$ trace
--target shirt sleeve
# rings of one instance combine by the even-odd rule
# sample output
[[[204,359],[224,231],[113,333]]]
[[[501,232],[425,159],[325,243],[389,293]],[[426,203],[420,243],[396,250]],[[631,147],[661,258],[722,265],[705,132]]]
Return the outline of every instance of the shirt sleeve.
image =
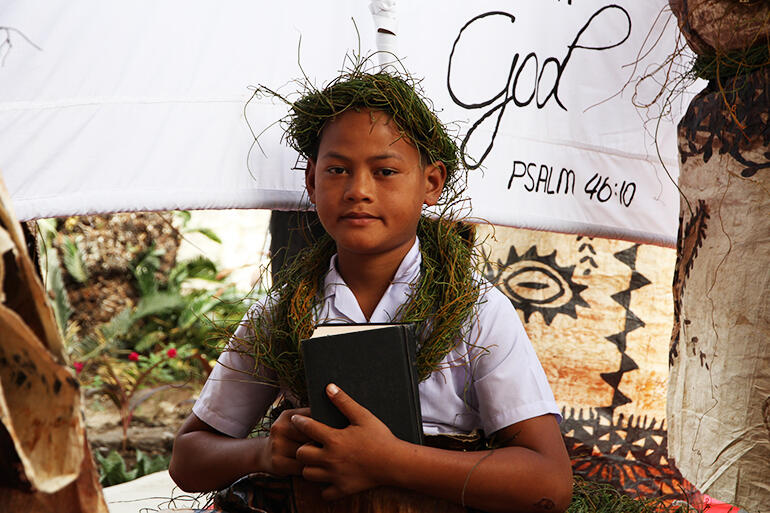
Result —
[[[193,413],[204,422],[221,432],[232,437],[244,438],[264,415],[277,396],[278,388],[263,382],[255,377],[256,364],[254,357],[250,355],[248,349],[253,337],[249,320],[256,310],[256,306],[250,309],[234,333],[226,348],[219,357],[215,366],[207,380],[193,408]],[[269,373],[263,370],[257,373],[269,379]]]
[[[485,433],[491,434],[514,423],[545,414],[554,414],[561,423],[561,417],[547,378],[517,313],[507,297],[491,285],[485,292],[479,310],[477,320],[472,327],[470,346],[473,391],[477,402],[480,422]]]

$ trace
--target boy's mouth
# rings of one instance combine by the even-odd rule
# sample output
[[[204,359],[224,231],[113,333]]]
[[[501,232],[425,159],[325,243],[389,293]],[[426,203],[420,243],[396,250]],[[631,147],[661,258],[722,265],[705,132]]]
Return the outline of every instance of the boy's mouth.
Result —
[[[377,220],[378,218],[377,216],[370,214],[366,212],[349,212],[342,215],[341,219],[351,222],[355,224],[365,224]]]

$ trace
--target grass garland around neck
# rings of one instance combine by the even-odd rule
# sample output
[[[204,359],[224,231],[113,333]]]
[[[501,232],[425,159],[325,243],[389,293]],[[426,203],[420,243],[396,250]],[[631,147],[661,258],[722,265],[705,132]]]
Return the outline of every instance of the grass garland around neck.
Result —
[[[396,321],[417,323],[420,343],[417,354],[418,373],[420,381],[424,380],[434,371],[440,369],[442,360],[460,341],[474,312],[480,292],[481,283],[474,275],[474,251],[472,230],[465,225],[444,220],[433,220],[423,217],[419,223],[417,233],[421,244],[422,263],[419,281],[409,299],[396,314]],[[324,299],[323,283],[332,256],[336,250],[334,242],[327,234],[314,245],[303,250],[292,263],[279,273],[268,297],[262,307],[251,312],[249,320],[254,336],[246,350],[256,357],[255,375],[261,380],[290,392],[303,405],[307,404],[307,394],[299,342],[312,334],[316,321],[316,316]]]

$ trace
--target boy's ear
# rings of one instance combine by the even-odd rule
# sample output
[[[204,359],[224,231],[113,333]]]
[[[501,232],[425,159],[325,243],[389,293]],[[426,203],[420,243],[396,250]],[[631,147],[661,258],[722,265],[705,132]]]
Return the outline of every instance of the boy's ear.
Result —
[[[306,168],[305,173],[305,184],[308,195],[311,203],[315,204],[315,175],[316,167],[314,159],[308,159]]]
[[[427,165],[424,170],[425,186],[426,186],[425,193],[424,203],[429,206],[432,206],[436,204],[442,192],[447,176],[446,167],[442,161],[438,161]]]

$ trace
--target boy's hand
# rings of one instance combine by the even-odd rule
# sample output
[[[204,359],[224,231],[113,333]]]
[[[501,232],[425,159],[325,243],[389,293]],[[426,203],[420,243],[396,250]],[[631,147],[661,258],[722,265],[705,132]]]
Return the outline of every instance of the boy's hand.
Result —
[[[268,460],[264,465],[271,473],[283,476],[292,475],[302,475],[303,465],[296,458],[297,449],[311,440],[299,430],[295,426],[291,421],[293,415],[310,415],[310,408],[301,408],[299,409],[291,409],[283,411],[271,427],[269,437],[269,449],[265,455]]]
[[[331,483],[321,494],[325,500],[335,500],[382,484],[379,473],[387,463],[393,447],[400,442],[380,420],[335,385],[328,384],[326,391],[331,401],[350,420],[350,425],[343,429],[336,429],[300,414],[295,415],[291,418],[292,422],[302,433],[323,446],[308,444],[302,445],[296,453],[297,461],[304,465],[303,477],[310,481]]]

